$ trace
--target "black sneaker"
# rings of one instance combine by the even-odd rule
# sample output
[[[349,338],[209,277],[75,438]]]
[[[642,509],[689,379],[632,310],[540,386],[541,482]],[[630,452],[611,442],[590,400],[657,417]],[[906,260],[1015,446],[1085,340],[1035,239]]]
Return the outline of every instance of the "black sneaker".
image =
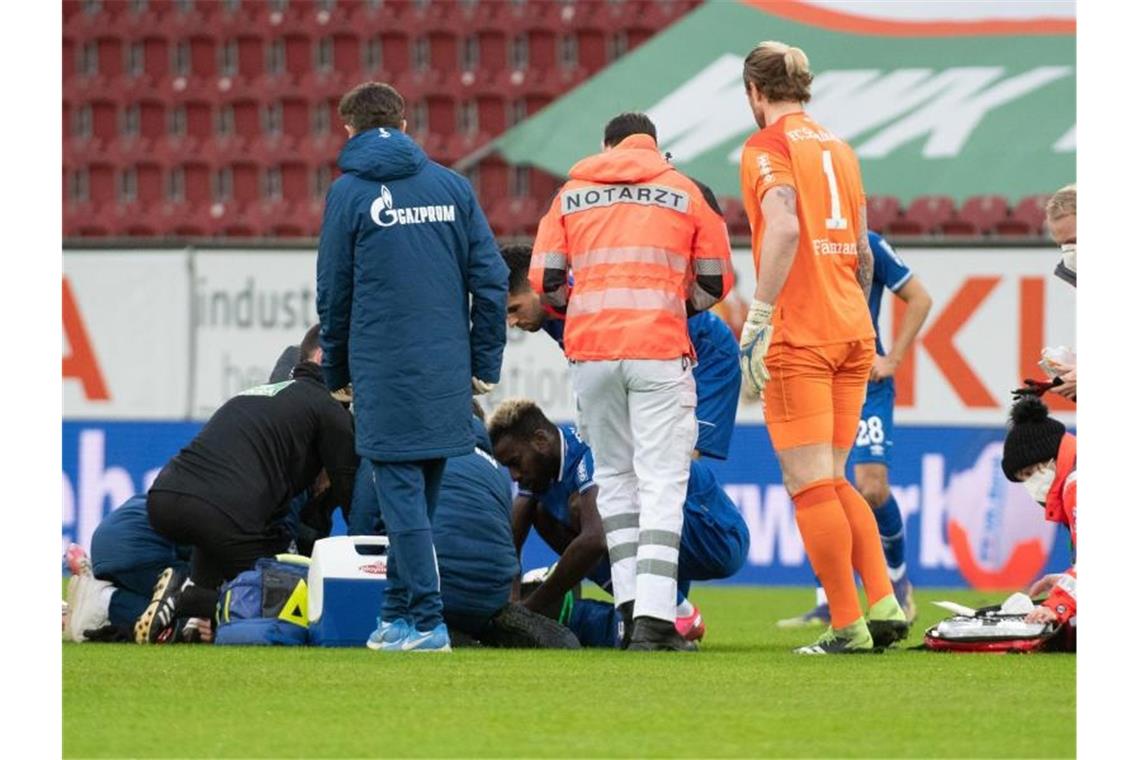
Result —
[[[141,644],[171,643],[175,635],[176,625],[175,610],[180,593],[189,580],[185,572],[170,566],[163,571],[155,585],[151,600],[144,612],[136,621],[134,627],[134,635],[136,643]]]
[[[643,616],[634,619],[633,630],[628,647],[628,651],[697,651],[697,645],[693,642],[687,640],[678,633],[673,622]]]
[[[617,606],[617,610],[619,614],[619,626],[618,630],[619,648],[624,650],[629,648],[633,629],[634,628],[633,613],[634,601],[629,601]]]

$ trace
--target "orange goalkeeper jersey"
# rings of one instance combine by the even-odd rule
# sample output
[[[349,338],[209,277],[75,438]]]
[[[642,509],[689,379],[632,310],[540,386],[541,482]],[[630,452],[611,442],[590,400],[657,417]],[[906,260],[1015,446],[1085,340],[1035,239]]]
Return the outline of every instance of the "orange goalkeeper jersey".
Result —
[[[875,334],[867,302],[857,279],[858,246],[860,213],[865,201],[858,161],[851,147],[802,112],[789,114],[752,135],[744,145],[741,160],[742,199],[751,225],[754,263],[759,274],[764,224],[760,201],[768,190],[784,184],[795,188],[800,242],[787,280],[775,303],[773,342],[799,346],[814,346],[872,338]]]

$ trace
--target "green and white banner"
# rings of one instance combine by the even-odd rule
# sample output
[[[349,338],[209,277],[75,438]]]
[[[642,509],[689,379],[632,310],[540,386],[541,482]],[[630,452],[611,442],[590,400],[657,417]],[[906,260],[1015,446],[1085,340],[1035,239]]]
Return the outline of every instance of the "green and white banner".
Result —
[[[979,193],[999,193],[1011,198],[1051,191],[1075,179],[1075,23],[1071,17],[956,21],[902,21],[830,11],[815,3],[716,2],[704,5],[592,79],[496,140],[495,146],[512,163],[531,164],[563,176],[575,161],[598,150],[603,126],[611,116],[629,110],[647,111],[657,125],[661,150],[670,151],[679,169],[711,185],[719,195],[739,196],[738,164],[741,144],[756,128],[742,85],[742,63],[749,50],[761,40],[775,39],[803,48],[816,75],[808,113],[852,144],[860,156],[868,194],[892,194],[906,201],[920,194],[939,193],[961,198]]]

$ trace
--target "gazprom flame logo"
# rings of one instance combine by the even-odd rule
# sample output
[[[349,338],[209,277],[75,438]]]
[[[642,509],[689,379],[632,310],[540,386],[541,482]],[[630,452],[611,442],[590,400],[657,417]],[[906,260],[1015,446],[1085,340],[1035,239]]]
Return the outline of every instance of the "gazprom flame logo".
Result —
[[[380,196],[375,199],[371,206],[370,213],[372,219],[378,226],[385,227],[391,226],[397,223],[398,219],[393,211],[393,199],[390,191],[384,184],[381,188]]]
[[[397,224],[450,223],[455,222],[455,208],[454,204],[417,206],[401,208],[396,208],[394,202],[393,195],[386,185],[381,185],[380,194],[372,203],[370,209],[370,217],[376,225],[386,228]]]

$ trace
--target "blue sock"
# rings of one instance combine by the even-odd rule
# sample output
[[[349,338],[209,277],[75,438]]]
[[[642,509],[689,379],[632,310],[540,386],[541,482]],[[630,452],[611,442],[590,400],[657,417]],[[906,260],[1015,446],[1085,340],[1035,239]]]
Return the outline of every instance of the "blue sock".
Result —
[[[892,493],[885,502],[873,511],[883,546],[888,568],[896,571],[905,567],[905,540],[903,523],[900,509]],[[893,572],[891,580],[898,580]]]

